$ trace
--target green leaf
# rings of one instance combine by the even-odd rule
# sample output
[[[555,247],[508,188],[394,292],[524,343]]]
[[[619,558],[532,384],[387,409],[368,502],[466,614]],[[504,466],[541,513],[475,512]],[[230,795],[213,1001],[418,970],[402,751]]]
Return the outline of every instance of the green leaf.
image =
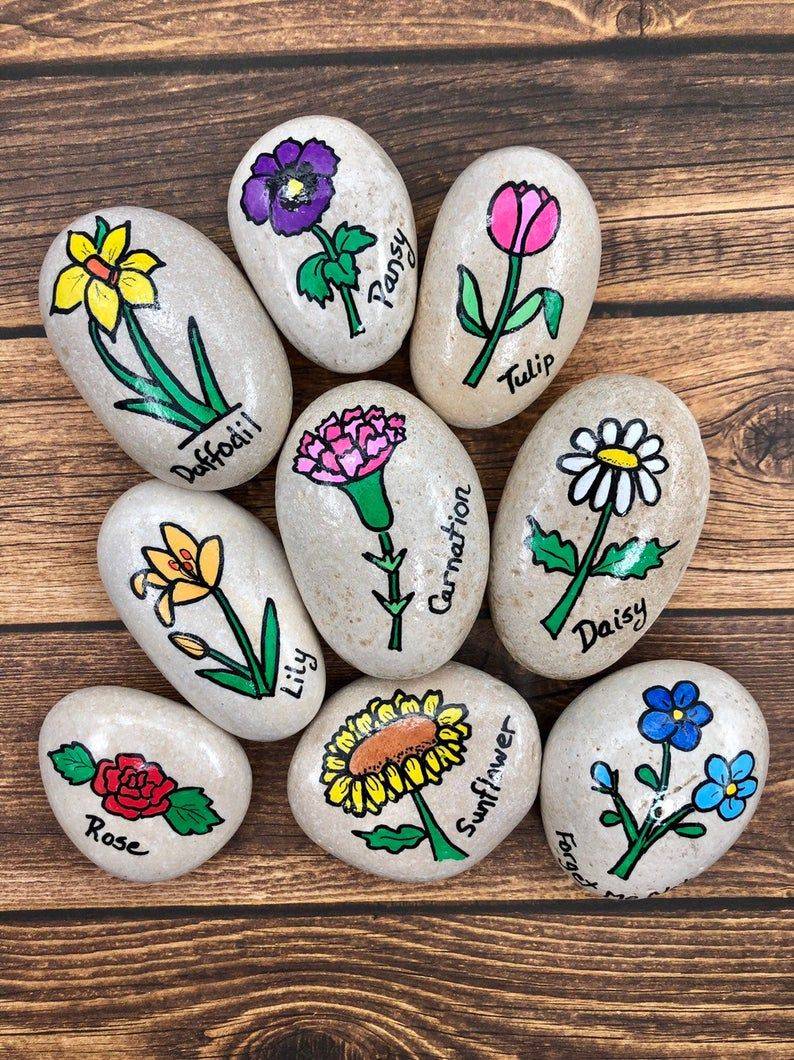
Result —
[[[88,782],[95,776],[97,767],[92,755],[85,746],[78,742],[74,741],[69,744],[62,744],[57,750],[48,752],[48,757],[50,757],[57,772],[72,785],[80,785]]]
[[[481,338],[486,338],[486,328],[483,311],[482,300],[477,280],[468,268],[459,263],[457,267],[458,273],[458,296],[456,308],[457,315],[462,327],[469,333]]]
[[[169,825],[181,836],[194,835],[205,835],[218,825],[224,823],[224,819],[214,810],[211,798],[206,795],[202,787],[179,788],[169,796],[170,805],[164,816]]]
[[[612,827],[621,824],[621,818],[619,814],[610,810],[606,810],[601,813],[599,819],[601,824],[607,827]]]
[[[661,781],[655,770],[648,764],[641,764],[635,771],[635,776],[638,781],[658,792],[661,786]]]
[[[259,698],[254,684],[249,675],[243,675],[227,669],[201,669],[196,671],[197,675],[216,684],[252,698]]]
[[[521,329],[535,317],[540,310],[543,300],[541,291],[533,291],[514,307],[507,319],[503,333],[507,334]]]
[[[608,545],[591,573],[595,575],[611,576],[623,580],[631,578],[644,579],[649,571],[663,566],[662,556],[676,546],[678,541],[666,546],[661,546],[657,538],[642,542],[637,536],[622,545],[615,543]]]
[[[203,340],[197,323],[194,317],[190,316],[188,320],[188,338],[196,372],[204,398],[212,408],[220,416],[229,413],[229,407],[221,391],[207,355]]]
[[[198,433],[201,429],[202,425],[184,413],[176,409],[172,405],[153,399],[126,399],[114,403],[114,408],[139,414],[178,426],[193,433]]]
[[[323,274],[328,283],[337,286],[356,287],[359,270],[354,261],[352,254],[345,251],[341,253],[336,261],[327,261],[323,268]]]
[[[419,845],[426,837],[425,831],[420,827],[409,824],[403,824],[396,829],[383,825],[376,828],[370,832],[352,830],[352,834],[363,839],[370,850],[385,850],[393,854],[399,853],[404,849],[412,849]]]
[[[94,243],[98,251],[101,251],[104,242],[107,235],[110,230],[110,225],[104,218],[99,215],[95,216],[96,226],[94,238]]]
[[[323,307],[326,301],[333,298],[333,293],[323,274],[323,268],[329,260],[325,252],[320,252],[309,257],[301,264],[297,271],[296,280],[298,292],[306,297],[311,301],[316,301]]]
[[[377,237],[359,225],[350,226],[343,222],[336,229],[333,235],[334,246],[338,252],[344,251],[355,254],[377,243]]]
[[[707,829],[703,824],[697,823],[681,824],[672,829],[680,836],[691,838],[698,838],[706,834]]]
[[[542,292],[544,316],[548,332],[552,339],[556,339],[559,329],[560,322],[564,304],[563,296],[555,290],[547,288],[543,288]]]
[[[265,684],[270,693],[274,692],[278,672],[280,648],[280,631],[275,602],[268,597],[264,612],[261,633],[261,642],[260,651],[264,673]]]
[[[573,576],[576,572],[578,557],[575,545],[569,541],[563,541],[558,531],[554,530],[547,534],[533,518],[529,517],[530,535],[524,539],[524,543],[533,555],[533,562],[544,567],[547,572],[561,571]]]

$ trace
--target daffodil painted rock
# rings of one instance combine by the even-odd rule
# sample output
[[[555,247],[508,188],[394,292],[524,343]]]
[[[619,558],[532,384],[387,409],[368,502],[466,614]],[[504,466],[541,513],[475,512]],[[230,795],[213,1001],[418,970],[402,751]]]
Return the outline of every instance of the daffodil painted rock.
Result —
[[[279,458],[276,483],[276,506],[280,532],[300,593],[322,636],[341,657],[365,673],[380,677],[410,677],[428,673],[448,661],[459,648],[477,617],[487,579],[489,532],[485,502],[476,469],[463,446],[436,415],[408,392],[390,384],[366,381],[345,384],[322,395],[295,422]]]
[[[411,342],[411,370],[419,395],[450,424],[479,428],[502,422],[520,413],[542,393],[565,363],[587,320],[597,285],[601,252],[600,229],[595,207],[584,182],[570,166],[555,155],[530,147],[509,147],[481,156],[458,177],[444,200],[434,228],[425,263]]]
[[[39,763],[45,792],[58,822],[80,852],[109,874],[141,883],[170,879],[187,873],[217,853],[236,832],[248,808],[251,791],[251,770],[243,749],[234,738],[186,706],[142,691],[114,686],[96,686],[69,694],[51,709],[42,726],[39,739]]]
[[[413,212],[406,187],[396,167],[378,144],[359,127],[339,118],[315,115],[290,119],[262,136],[244,156],[233,177],[228,196],[229,228],[242,264],[267,309],[288,340],[306,357],[336,372],[351,373],[367,372],[387,361],[401,345],[414,315],[417,283],[417,246]]]
[[[294,584],[284,553],[274,535],[256,517],[220,495],[192,493],[153,480],[129,489],[112,507],[103,522],[98,541],[98,567],[109,597],[131,633],[168,680],[193,706],[226,730],[249,740],[273,741],[303,729],[320,707],[325,691],[325,671],[320,643]]]
[[[491,675],[452,662],[432,674],[401,683],[361,678],[331,697],[298,743],[289,771],[288,794],[295,820],[311,839],[328,852],[365,871],[398,880],[425,881],[457,875],[483,859],[519,824],[534,802],[539,783],[541,750],[537,722],[527,702],[514,690]]]
[[[677,659],[640,663],[607,676],[577,697],[556,721],[544,749],[541,785],[541,807],[546,836],[554,856],[573,881],[590,893],[615,898],[640,898],[660,893],[701,874],[731,848],[754,814],[766,779],[769,750],[767,727],[757,704],[744,687],[720,669]]]
[[[56,237],[46,256],[40,275],[40,307],[48,338],[67,373],[91,408],[130,457],[161,480],[200,490],[226,489],[250,479],[272,459],[282,442],[291,415],[292,389],[290,372],[280,339],[249,285],[227,257],[203,235],[180,220],[149,209],[121,207],[83,216]]]
[[[492,617],[499,636],[513,657],[534,672],[561,679],[574,679],[597,673],[620,658],[654,622],[674,591],[694,551],[706,513],[709,487],[708,463],[695,419],[677,396],[656,381],[625,375],[599,376],[572,389],[541,418],[524,443],[507,480],[494,527],[490,591]]]

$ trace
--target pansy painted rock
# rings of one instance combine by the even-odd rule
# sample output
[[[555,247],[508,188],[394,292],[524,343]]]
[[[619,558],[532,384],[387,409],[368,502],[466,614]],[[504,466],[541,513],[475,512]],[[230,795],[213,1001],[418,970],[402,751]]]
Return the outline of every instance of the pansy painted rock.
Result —
[[[110,599],[133,636],[174,687],[201,712],[228,731],[249,740],[271,741],[291,735],[307,725],[321,705],[325,689],[325,671],[320,643],[295,586],[284,553],[274,535],[253,515],[220,495],[190,493],[152,480],[131,488],[109,509],[98,539],[98,567]]]
[[[652,380],[624,375],[600,376],[573,388],[540,419],[520,450],[507,481],[495,521],[490,591],[492,615],[498,634],[513,657],[533,671],[561,679],[576,679],[598,672],[619,659],[655,621],[675,589],[693,553],[705,517],[709,486],[708,465],[697,424],[686,406],[670,390]]]
[[[300,593],[322,636],[341,657],[362,671],[380,677],[409,677],[427,673],[448,661],[459,648],[477,617],[487,578],[489,539],[487,512],[477,473],[464,447],[438,417],[412,395],[390,384],[366,381],[346,384],[321,395],[296,421],[279,458],[276,485],[276,506],[280,531]]]
[[[422,882],[456,875],[483,859],[515,828],[533,804],[538,786],[541,754],[538,727],[529,705],[515,690],[489,675],[453,662],[430,675],[399,684],[367,678],[357,680],[330,698],[299,742],[289,770],[288,793],[293,815],[310,838],[330,853],[365,871],[399,880]]]
[[[411,370],[419,395],[449,423],[479,429],[514,417],[537,399],[562,367],[580,335],[590,311],[598,279],[601,252],[600,229],[595,207],[584,182],[566,162],[545,151],[528,147],[510,147],[483,155],[462,173],[447,194],[435,224],[425,264],[411,343]]]
[[[640,663],[608,676],[578,696],[555,722],[544,751],[541,787],[541,807],[546,836],[555,858],[576,883],[591,893],[616,898],[638,898],[660,893],[702,873],[731,847],[754,815],[767,775],[769,745],[766,724],[755,700],[729,675],[711,666],[676,660]]]
[[[295,118],[267,132],[245,154],[232,179],[228,201],[229,226],[239,257],[262,301],[288,340],[308,358],[336,372],[354,373],[369,371],[387,361],[399,348],[413,319],[417,284],[417,245],[413,213],[406,187],[396,167],[378,144],[358,127],[342,119],[318,115]]]
[[[78,849],[107,873],[141,883],[165,880],[187,873],[217,853],[236,832],[249,806],[252,774],[244,751],[235,739],[186,706],[146,692],[114,686],[98,686],[69,694],[51,709],[42,726],[39,741],[39,761],[45,792],[58,822]]]
[[[288,426],[292,405],[291,375],[280,339],[249,285],[227,257],[201,233],[175,218],[147,209],[121,207],[83,216],[56,237],[47,254],[40,274],[40,307],[49,341],[77,389],[126,453],[157,478],[201,490],[225,489],[246,481],[260,471],[276,453]]]

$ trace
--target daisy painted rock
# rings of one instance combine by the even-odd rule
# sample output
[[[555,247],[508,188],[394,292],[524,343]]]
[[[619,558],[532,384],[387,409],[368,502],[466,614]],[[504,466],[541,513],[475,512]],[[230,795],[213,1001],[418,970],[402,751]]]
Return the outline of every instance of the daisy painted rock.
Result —
[[[111,601],[134,637],[171,684],[197,709],[226,730],[249,740],[273,741],[296,733],[310,721],[322,703],[325,690],[325,671],[320,642],[299,595],[280,543],[261,521],[221,495],[193,493],[152,480],[131,488],[110,509],[100,531],[97,549],[100,574]]]
[[[187,873],[217,853],[236,832],[247,810],[251,792],[251,770],[241,744],[192,709],[159,696],[128,688],[100,685],[69,694],[52,708],[42,724],[39,740],[39,761],[44,789],[59,824],[78,849],[107,873],[137,882],[163,881]]]
[[[176,218],[148,209],[118,207],[83,216],[56,237],[47,254],[40,275],[40,307],[49,341],[76,387],[125,452],[157,478],[204,491],[229,488],[255,476],[276,453],[286,432],[292,409],[291,375],[281,341],[252,290],[230,260],[202,234]]]
[[[529,147],[510,147],[482,155],[459,176],[448,193],[437,217],[425,263],[411,342],[411,370],[419,395],[450,424],[478,428],[500,423],[520,413],[542,393],[562,367],[580,335],[590,312],[599,274],[601,243],[597,210],[583,181],[567,163],[549,152]]]
[[[606,677],[577,697],[556,721],[545,746],[541,784],[541,807],[546,837],[557,861],[575,883],[590,893],[615,898],[639,898],[661,893],[700,874],[720,858],[736,841],[756,811],[767,774],[769,747],[767,728],[759,707],[746,689],[726,673],[710,666],[675,659],[637,664]]]
[[[340,656],[363,672],[382,677],[409,677],[428,673],[448,661],[460,647],[476,618],[483,597],[488,570],[489,530],[484,498],[476,470],[463,445],[431,410],[407,392],[386,382],[364,381],[339,386],[316,399],[296,421],[279,458],[276,485],[276,506],[280,532],[300,593],[321,635]]]
[[[306,834],[325,850],[362,870],[399,880],[426,881],[456,875],[480,861],[512,831],[530,809],[538,788],[541,752],[538,728],[530,707],[518,693],[495,677],[453,662],[427,676],[399,683],[363,677],[332,696],[299,742],[289,770],[288,793],[293,815]]]
[[[490,597],[493,617],[498,634],[514,658],[533,671],[555,678],[574,679],[596,673],[618,660],[654,622],[670,598],[693,554],[705,516],[709,489],[708,464],[697,423],[685,405],[669,389],[652,380],[625,375],[600,376],[573,388],[550,408],[533,429],[518,454],[501,499],[494,528]]]
[[[240,259],[265,306],[289,341],[308,358],[332,370],[347,373],[367,372],[387,361],[401,345],[414,315],[417,283],[417,245],[413,213],[407,189],[395,165],[377,143],[360,128],[340,118],[315,115],[293,119],[267,132],[245,154],[232,179],[228,199],[229,228]]]

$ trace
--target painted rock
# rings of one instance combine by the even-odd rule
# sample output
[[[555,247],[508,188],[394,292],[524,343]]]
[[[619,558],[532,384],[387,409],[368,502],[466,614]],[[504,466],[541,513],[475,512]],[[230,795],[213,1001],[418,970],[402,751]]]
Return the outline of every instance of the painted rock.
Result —
[[[561,679],[577,679],[597,672],[618,660],[654,622],[674,591],[694,551],[705,516],[709,486],[708,465],[697,424],[688,409],[671,391],[655,381],[626,375],[599,376],[572,389],[546,412],[526,439],[510,472],[495,521],[490,593],[492,615],[499,636],[513,657],[534,672]]]
[[[288,782],[289,803],[298,824],[313,841],[330,853],[363,870],[397,880],[424,881],[454,876],[482,860],[515,828],[533,804],[538,788],[541,755],[538,727],[530,707],[518,693],[495,677],[453,662],[431,674],[402,684],[367,678],[357,680],[330,698],[299,742],[290,767]]]
[[[221,727],[243,738],[264,741],[278,740],[302,729],[318,711],[325,693],[325,670],[320,643],[297,591],[283,551],[275,536],[252,514],[220,495],[193,493],[150,480],[130,489],[112,506],[103,523],[98,540],[98,565],[106,590],[119,615],[148,656],[186,700]]]
[[[338,386],[314,401],[296,421],[279,458],[276,483],[276,506],[280,532],[298,587],[320,633],[337,654],[363,672],[379,677],[412,677],[428,673],[447,662],[459,648],[477,617],[487,579],[489,534],[486,506],[476,470],[464,447],[440,419],[412,395],[388,383],[365,381]]]
[[[411,370],[419,395],[449,423],[479,429],[514,417],[537,399],[562,367],[580,335],[589,314],[598,281],[601,247],[599,224],[594,204],[584,182],[568,164],[546,151],[528,147],[512,147],[485,154],[463,172],[447,194],[435,224],[426,259],[411,343]]]
[[[541,808],[546,835],[554,856],[575,882],[592,893],[615,898],[637,898],[661,893],[700,874],[719,859],[735,842],[755,812],[766,778],[769,748],[767,727],[756,702],[736,680],[712,666],[677,660],[664,660],[637,664],[606,677],[578,696],[555,722],[544,751],[541,786]]]
[[[408,192],[396,167],[377,143],[357,126],[336,117],[303,116],[279,125],[260,138],[244,156],[232,179],[228,200],[229,230],[242,263],[261,299],[285,336],[304,356],[336,372],[353,373],[369,371],[387,361],[399,349],[414,316],[417,281],[417,244],[413,214]]]
[[[56,237],[47,254],[40,275],[39,299],[47,336],[62,365],[88,404],[129,456],[157,478],[201,490],[225,489],[246,481],[260,471],[276,454],[288,427],[292,405],[291,375],[280,339],[249,285],[228,258],[202,234],[176,218],[148,209],[119,207],[83,216]]]
[[[43,723],[39,740],[39,764],[46,794],[58,822],[78,849],[107,873],[138,882],[164,881],[187,873],[217,853],[237,831],[249,806],[252,774],[244,750],[235,739],[187,707],[144,691],[114,686],[97,686],[70,693],[52,708]]]

